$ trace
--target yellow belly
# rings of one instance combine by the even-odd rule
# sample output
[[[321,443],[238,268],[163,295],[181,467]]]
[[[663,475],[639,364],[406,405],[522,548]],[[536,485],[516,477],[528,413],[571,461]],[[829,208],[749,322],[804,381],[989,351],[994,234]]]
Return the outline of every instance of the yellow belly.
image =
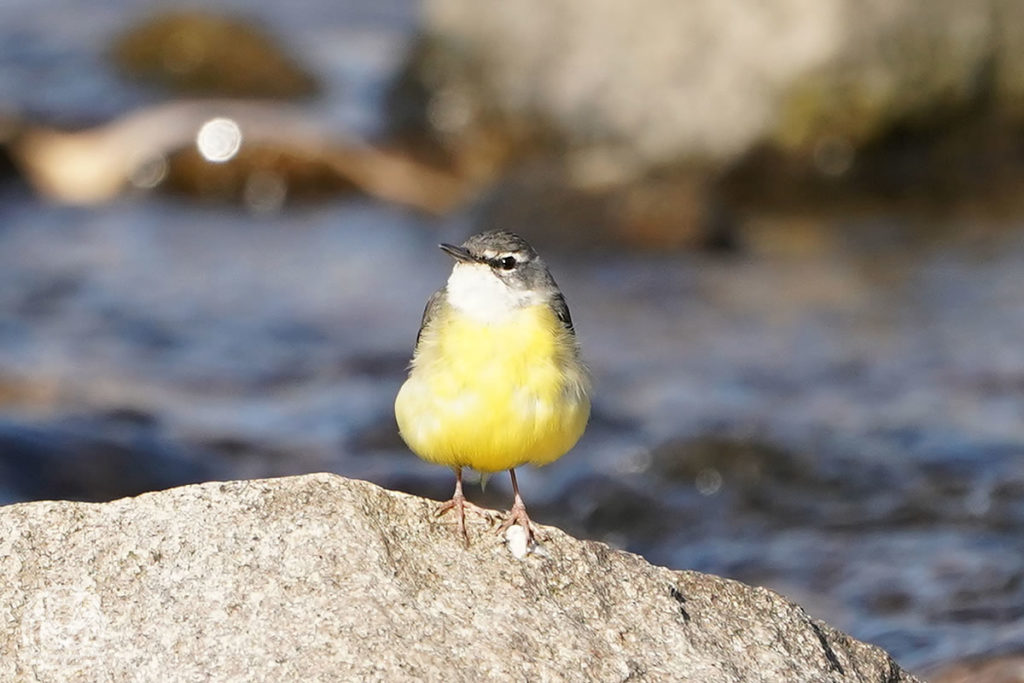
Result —
[[[576,356],[574,339],[547,307],[539,306],[519,310],[506,323],[484,324],[446,310],[423,332],[409,377],[398,394],[394,408],[401,435],[412,450],[424,460],[445,465],[470,467],[483,472],[494,472],[527,464],[544,465],[558,458],[572,448],[584,431],[590,412],[587,377]]]

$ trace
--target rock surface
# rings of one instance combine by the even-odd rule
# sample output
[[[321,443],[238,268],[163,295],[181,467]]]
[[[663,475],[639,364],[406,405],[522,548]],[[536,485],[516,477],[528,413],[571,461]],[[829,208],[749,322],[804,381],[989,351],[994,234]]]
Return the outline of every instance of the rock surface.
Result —
[[[905,211],[915,209],[914,198],[942,206],[974,197],[988,205],[1017,202],[1021,165],[1012,154],[1024,113],[1024,3],[1003,0],[964,3],[953,0],[773,0],[769,2],[644,0],[626,5],[609,0],[527,0],[517,3],[471,0],[427,0],[424,4],[422,31],[388,97],[392,135],[428,155],[446,157],[459,174],[488,191],[474,210],[474,223],[504,226],[540,244],[730,249],[752,242],[743,221],[752,209],[835,207],[837,201],[883,203]]]
[[[424,9],[426,45],[411,68],[429,92],[428,120],[456,141],[487,118],[508,120],[512,125],[542,123],[573,147],[596,150],[579,158],[580,175],[610,177],[686,160],[729,162],[760,142],[815,149],[829,173],[840,170],[847,146],[859,147],[893,125],[938,113],[962,112],[981,104],[1019,116],[1024,93],[1022,5],[1004,0],[965,3],[954,0],[774,0],[768,3],[742,2],[647,0],[626,5],[609,0],[533,0],[517,3],[471,0],[428,0]]]
[[[938,668],[929,675],[930,683],[1024,683],[1024,656],[1016,655],[1007,655],[988,658],[979,658]]]
[[[201,484],[105,503],[35,502],[0,508],[0,652],[0,680],[494,680],[915,681],[882,651],[833,629],[771,591],[703,574],[654,567],[640,558],[545,527],[539,533],[547,552],[516,560],[479,517],[470,518],[472,547],[464,549],[447,521],[434,518],[432,502],[331,475],[319,474],[284,479]]]
[[[113,42],[111,58],[127,77],[166,86],[175,91],[195,94],[292,99],[312,96],[321,90],[316,77],[260,26],[243,18],[221,16],[201,11],[176,11],[158,14],[128,29]]]

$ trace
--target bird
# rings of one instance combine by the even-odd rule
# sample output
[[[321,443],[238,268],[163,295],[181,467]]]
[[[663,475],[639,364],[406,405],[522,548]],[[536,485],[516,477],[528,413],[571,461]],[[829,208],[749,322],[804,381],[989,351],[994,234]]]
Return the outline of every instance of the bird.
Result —
[[[536,547],[536,536],[518,487],[515,469],[527,464],[542,466],[559,459],[575,445],[586,428],[590,413],[591,381],[581,356],[573,322],[564,297],[541,257],[525,239],[512,232],[497,230],[473,235],[459,246],[443,243],[438,247],[456,261],[445,285],[430,297],[425,307],[406,379],[395,399],[395,413],[400,435],[412,451],[423,460],[453,468],[456,482],[453,497],[438,508],[438,515],[454,510],[458,533],[469,547],[465,518],[467,508],[478,509],[466,501],[462,486],[463,468],[472,468],[484,477],[507,469],[510,474],[514,497],[512,508],[498,529],[501,533],[518,524],[525,531],[528,547]]]

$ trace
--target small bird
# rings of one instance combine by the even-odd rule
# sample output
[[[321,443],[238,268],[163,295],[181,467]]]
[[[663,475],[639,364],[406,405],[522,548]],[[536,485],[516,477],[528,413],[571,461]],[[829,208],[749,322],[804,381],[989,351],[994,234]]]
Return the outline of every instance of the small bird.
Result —
[[[462,489],[462,468],[472,468],[485,475],[506,469],[510,473],[514,496],[513,506],[498,532],[517,524],[525,529],[529,546],[537,543],[516,480],[515,468],[526,464],[545,465],[561,457],[575,445],[585,429],[590,414],[589,376],[582,363],[570,314],[563,296],[545,264],[525,239],[511,232],[493,231],[470,236],[461,246],[441,243],[440,248],[456,260],[446,285],[429,298],[423,316],[407,379],[396,396],[395,411],[400,434],[412,451],[426,461],[453,467],[456,479],[453,497],[439,508],[439,514],[455,509],[459,534],[469,544],[465,523],[466,502]]]

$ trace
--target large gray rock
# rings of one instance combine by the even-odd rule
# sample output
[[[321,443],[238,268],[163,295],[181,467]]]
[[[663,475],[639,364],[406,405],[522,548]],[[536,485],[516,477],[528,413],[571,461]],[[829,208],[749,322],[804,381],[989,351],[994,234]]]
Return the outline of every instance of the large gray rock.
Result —
[[[980,104],[1021,117],[1024,108],[1024,4],[1013,0],[704,0],[641,0],[625,3],[609,0],[427,0],[424,6],[425,46],[411,69],[430,91],[429,118],[456,145],[484,118],[543,123],[571,147],[588,151],[572,161],[581,181],[620,179],[659,165],[692,162],[727,163],[760,142],[819,150],[826,171],[841,171],[847,146],[856,147],[898,122],[967,109]]]
[[[0,507],[0,679],[47,681],[142,680],[467,680],[914,681],[883,652],[815,620],[774,592],[707,575],[654,567],[641,558],[544,527],[540,534],[547,552],[516,560],[479,517],[471,517],[472,548],[464,548],[447,520],[435,518],[433,502],[330,475],[320,474],[284,479],[195,485],[102,504],[39,502]]]

